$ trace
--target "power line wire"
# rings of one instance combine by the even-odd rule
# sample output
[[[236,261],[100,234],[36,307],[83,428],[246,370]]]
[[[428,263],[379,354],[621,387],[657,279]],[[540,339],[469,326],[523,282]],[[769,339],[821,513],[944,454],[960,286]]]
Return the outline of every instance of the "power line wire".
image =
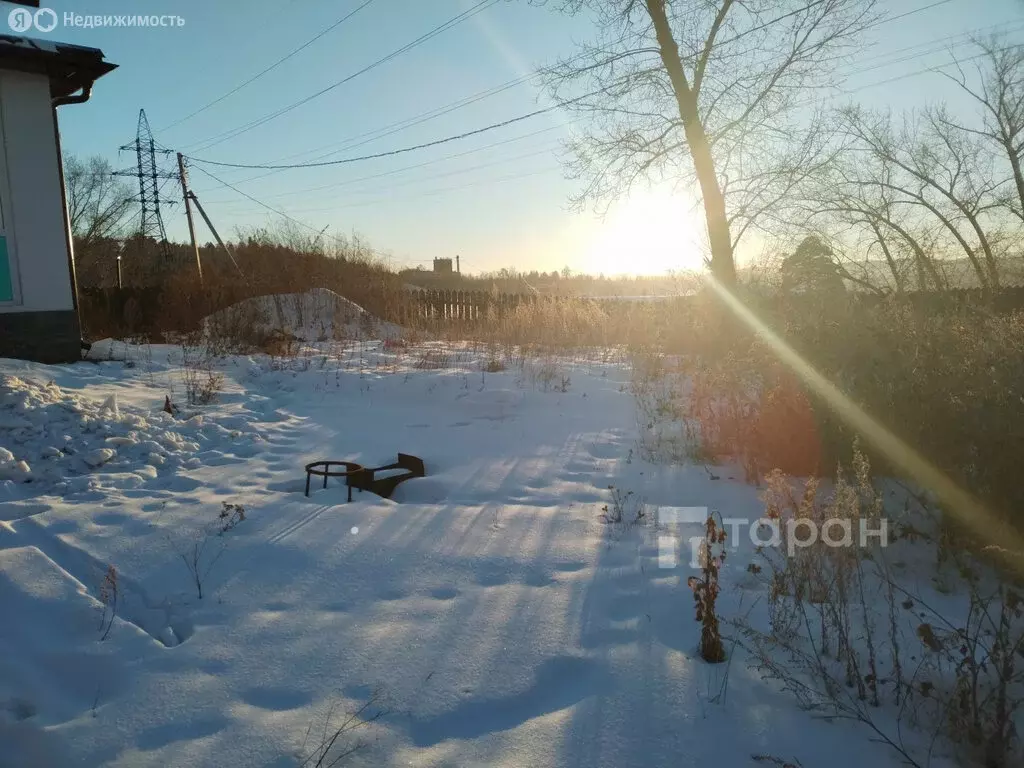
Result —
[[[487,144],[473,149],[451,154],[414,164],[390,170],[320,186],[285,192],[271,197],[283,197],[301,193],[319,191],[325,189],[331,189],[364,181],[371,181],[442,162],[459,158],[532,137],[568,126],[579,119],[566,121],[566,122],[527,133]],[[262,175],[235,182],[239,184],[260,178],[269,174]]]
[[[215,181],[239,194],[262,207],[284,218],[311,230],[319,233],[320,230],[297,219],[265,203],[246,193],[202,168],[196,168],[200,171]]]
[[[368,193],[387,192],[392,189],[410,185],[463,174],[512,162],[516,162],[544,154],[550,154],[555,147],[551,145],[539,148],[529,152],[502,158],[490,162],[480,163],[467,167],[436,174],[426,177],[408,179],[392,184],[385,189],[360,189],[356,193]],[[352,179],[339,183],[299,190],[295,190],[270,196],[269,199],[274,199],[339,187],[360,181],[375,180],[380,176],[388,174],[377,174],[357,179]],[[216,201],[224,204],[232,201]]]
[[[455,135],[403,148],[362,156],[330,161],[324,161],[313,163],[280,165],[228,163],[189,157],[194,162],[221,167],[259,169],[286,169],[323,167],[340,165],[402,154],[448,143],[466,138],[520,122],[541,115],[586,99],[604,92],[606,87],[575,98],[561,101],[551,106],[538,109],[525,114]]]
[[[331,151],[313,160],[323,159],[339,152],[350,150],[444,115],[503,92],[534,78],[536,73],[515,79],[428,112],[369,131],[358,134],[344,141],[297,153],[281,159],[289,159],[321,151],[326,149]]]
[[[764,30],[785,19],[802,14],[827,1],[828,0],[814,0],[806,5],[738,33],[730,38],[716,42],[717,47],[728,45],[753,33]],[[893,16],[884,16],[874,23],[868,25],[866,29],[888,23],[950,3],[955,0],[936,0],[928,5]]]
[[[543,69],[537,69],[527,74],[513,79],[434,109],[355,135],[341,142],[336,142],[316,148],[305,150],[278,158],[268,162],[277,162],[315,153],[324,150],[330,150],[325,154],[315,158],[314,161],[324,159],[339,152],[352,149],[439,117],[526,83],[543,74]],[[235,182],[243,183],[273,175],[268,173]],[[570,58],[569,62],[583,58],[588,54],[584,52]]]
[[[556,165],[525,173],[502,177],[491,180],[484,180],[427,191],[404,197],[395,197],[391,196],[340,205],[334,205],[326,208],[306,209],[302,211],[309,213],[333,211],[398,200],[437,196],[446,192],[455,191],[487,184],[500,183],[547,173],[560,167]],[[929,72],[936,72],[946,67],[980,58],[987,54],[980,55],[961,60],[955,60],[936,67],[931,67],[844,91],[844,93],[852,93]],[[319,230],[245,193],[201,168],[198,169],[223,185],[264,208],[299,224],[313,231]]]
[[[240,168],[264,170],[282,170],[333,166],[397,155],[467,138],[481,133],[510,125],[570,105],[599,94],[607,89],[603,88],[573,99],[564,100],[557,103],[508,120],[490,124],[482,128],[433,141],[390,151],[337,160],[288,164],[259,164],[227,163],[190,157],[193,161],[228,168]],[[870,26],[875,26],[911,16],[947,4],[953,0],[937,0],[929,4],[877,22]],[[807,6],[779,17],[741,34],[747,34],[770,25],[790,16],[803,12],[819,4],[825,0],[816,0]],[[490,0],[483,0],[470,10],[479,8]],[[723,45],[733,42],[739,35],[719,44]],[[203,148],[209,148],[212,144]]]
[[[882,62],[877,62],[869,66],[856,69],[850,75],[859,75],[867,72],[918,59],[934,54],[946,52],[959,47],[972,44],[972,38],[976,35],[997,30],[1001,31],[1007,34],[1013,34],[1024,30],[1024,21],[1014,25],[991,25],[936,39],[924,43],[890,52],[890,54],[898,54],[923,48],[927,49],[913,54]]]
[[[390,196],[340,205],[334,205],[325,208],[307,209],[300,211],[307,213],[328,212],[398,200],[431,197],[446,193],[488,184],[495,184],[535,176],[556,170],[561,166],[557,165],[519,174],[515,174],[494,179],[484,180],[427,191],[403,197]],[[937,67],[927,68],[845,91],[851,93],[924,73],[938,71],[942,68],[983,57],[986,53],[958,61],[951,61]],[[200,168],[198,169],[223,185],[263,207],[312,231],[319,230],[277,209],[262,202]]]
[[[272,170],[327,167],[347,164],[397,155],[454,142],[520,122],[579,102],[605,92],[609,86],[574,98],[560,101],[550,106],[531,111],[531,112],[468,131],[431,141],[397,149],[337,160],[294,164],[258,164],[230,163],[189,157],[193,162],[221,167]],[[934,70],[934,67],[874,84],[870,84],[856,89],[847,89],[842,93],[852,93],[864,89]],[[950,66],[953,62],[942,66]]]
[[[528,82],[541,74],[540,70],[535,70],[529,74],[513,79],[460,100],[402,121],[390,124],[381,128],[359,134],[341,143],[303,151],[280,159],[289,159],[316,152],[333,146],[338,148],[315,160],[320,160],[342,151],[349,150],[459,109]],[[811,3],[796,10],[770,20],[726,40],[719,42],[718,45],[727,45],[749,34],[766,28],[787,18],[804,12],[820,4],[826,0],[816,0]],[[893,17],[888,17],[870,26],[875,26],[904,18],[951,2],[954,0],[938,0],[931,4],[908,11]],[[569,59],[570,62],[586,55],[581,54]],[[263,174],[252,179],[263,178],[272,174]],[[894,52],[911,51],[912,47]],[[362,141],[352,143],[365,137],[369,137]],[[943,39],[952,39],[958,36],[951,36]]]
[[[954,48],[969,42],[972,36],[1001,27],[1003,25],[990,25],[965,32],[934,39],[926,42],[892,51],[890,55],[913,51],[923,48],[927,49],[912,55],[874,63],[867,67],[862,67],[847,73],[848,78],[878,69],[909,61],[946,50],[944,45],[936,46],[936,44],[959,40],[953,47]],[[355,182],[374,179],[418,168],[446,160],[453,159],[521,139],[566,126],[578,120],[574,119],[560,125],[542,129],[522,136],[491,143],[478,148],[409,166],[342,182],[283,193],[275,197],[289,196],[301,192],[307,192],[347,185]],[[517,79],[451,104],[442,109],[446,112],[451,111],[463,102],[470,103],[500,90],[504,90],[522,81],[532,78],[534,74]],[[411,122],[407,120],[389,125],[384,128],[358,135],[353,139],[377,133],[374,138],[379,138],[400,131],[401,127],[382,133],[385,129]],[[287,169],[278,169],[234,182],[241,184],[265,178]],[[348,148],[354,148],[375,139],[369,140],[353,144],[351,140],[342,144]],[[426,113],[427,117],[415,120],[415,123],[423,122],[435,113]],[[1012,27],[1009,32],[1021,32],[1021,27]],[[300,156],[316,150],[308,150],[290,157]],[[901,74],[900,78],[910,76]],[[331,152],[323,157],[336,153]],[[866,87],[872,87],[870,83]]]
[[[450,104],[426,114],[393,123],[381,128],[359,134],[343,142],[303,151],[279,158],[273,162],[290,159],[318,152],[324,149],[331,149],[331,151],[313,158],[312,162],[325,159],[342,151],[353,149],[371,142],[449,113],[457,109],[508,89],[521,81],[531,79],[532,75],[493,88],[468,98]],[[242,184],[276,175],[283,171],[279,169],[238,180],[234,183]],[[356,141],[364,137],[370,137],[360,141]],[[554,129],[548,127],[545,131]]]
[[[439,25],[411,42],[313,94],[247,124],[194,144],[202,145],[197,151],[204,151],[225,141],[234,138],[312,101],[426,42],[488,8],[496,4],[499,0],[481,0],[477,4]]]
[[[483,179],[467,183],[434,189],[403,196],[388,196],[320,208],[299,209],[296,213],[313,213],[330,212],[352,208],[404,200],[416,200],[424,198],[437,196],[444,193],[494,184],[502,183],[549,173],[560,170],[561,166],[557,164],[526,172],[508,175],[492,179]],[[241,215],[242,211],[236,211],[235,215]],[[259,203],[262,207],[268,207],[263,204]]]
[[[860,86],[855,88],[842,90],[841,93],[846,94],[856,93],[864,90],[888,84],[920,75],[930,73],[938,73],[945,68],[959,64],[977,60],[985,57],[989,54],[984,52],[964,59],[954,59],[946,63],[925,68]],[[997,50],[1002,51],[1009,50],[1016,46],[1011,45]]]
[[[302,156],[335,146],[334,150],[315,158],[312,162],[325,159],[339,152],[356,148],[451,112],[530,81],[540,74],[539,70],[494,87],[411,118],[360,134],[341,143],[303,151],[279,159],[284,160]],[[719,43],[720,46],[730,44],[746,35],[766,28],[785,19],[809,10],[825,0],[817,0],[805,6],[770,20]],[[897,20],[947,4],[953,0],[938,0],[931,4],[908,11],[893,17],[887,17],[869,26],[875,26]],[[950,36],[919,45],[897,50],[892,53],[900,53],[938,42],[955,39],[972,33]],[[240,184],[268,177],[290,168],[279,167],[267,173],[254,176],[235,182]],[[878,64],[868,69],[878,68],[914,58],[914,56],[899,60]],[[992,27],[974,29],[974,34]],[[586,54],[581,54],[568,61],[580,58]]]
[[[359,6],[303,44],[247,80],[216,99],[191,113],[168,125],[158,129],[159,133],[177,126],[198,115],[240,91],[293,57],[341,25],[376,0],[365,0]]]
[[[873,26],[889,23],[904,18],[945,5],[954,0],[937,0],[937,1],[925,6],[910,10],[895,16],[885,17]]]

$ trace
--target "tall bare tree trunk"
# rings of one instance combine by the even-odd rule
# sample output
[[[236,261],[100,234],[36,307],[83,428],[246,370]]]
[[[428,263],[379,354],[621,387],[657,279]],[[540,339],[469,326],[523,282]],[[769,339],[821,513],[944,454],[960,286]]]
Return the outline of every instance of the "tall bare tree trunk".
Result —
[[[711,251],[711,270],[717,280],[728,288],[736,284],[736,273],[724,195],[718,180],[709,142],[699,114],[695,95],[688,81],[681,62],[678,46],[673,36],[666,13],[664,0],[645,0],[655,31],[661,59],[671,82],[702,195],[707,229]]]
[[[1012,141],[1004,141],[1003,145],[1008,157],[1011,166],[1018,195],[1021,206],[1020,211],[1020,217],[1024,220],[1024,173],[1021,166],[1020,159],[1013,145]]]
[[[915,257],[915,267],[918,278],[918,287],[921,291],[927,288],[926,281],[922,278],[925,274],[930,279],[935,290],[939,290],[946,286],[933,261],[927,254],[917,240],[905,229],[886,217],[882,221],[895,231],[910,245]]]
[[[903,279],[899,271],[898,267],[884,236],[876,222],[869,220],[868,225],[876,236],[876,240],[880,246],[895,283],[895,290],[898,295],[903,293]],[[920,275],[920,264],[917,269]]]

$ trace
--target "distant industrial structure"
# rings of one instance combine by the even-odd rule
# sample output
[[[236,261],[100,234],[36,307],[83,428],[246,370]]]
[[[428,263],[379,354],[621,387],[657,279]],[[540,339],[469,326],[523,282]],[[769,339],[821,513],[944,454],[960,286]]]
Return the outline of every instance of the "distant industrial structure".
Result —
[[[455,268],[453,271],[453,260],[450,258],[433,258],[433,272],[442,275],[461,274],[460,263],[459,265],[460,257],[456,255],[455,260]]]

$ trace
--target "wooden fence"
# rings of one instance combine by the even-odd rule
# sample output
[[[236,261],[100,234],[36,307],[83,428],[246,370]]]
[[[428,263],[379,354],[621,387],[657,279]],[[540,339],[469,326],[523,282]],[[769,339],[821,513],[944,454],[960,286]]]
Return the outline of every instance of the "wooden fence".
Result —
[[[538,303],[543,298],[536,295],[524,294],[496,293],[485,291],[442,290],[433,289],[408,292],[403,302],[398,304],[394,320],[400,324],[411,326],[426,323],[455,323],[474,324],[489,319],[497,319],[511,314],[520,306]]]

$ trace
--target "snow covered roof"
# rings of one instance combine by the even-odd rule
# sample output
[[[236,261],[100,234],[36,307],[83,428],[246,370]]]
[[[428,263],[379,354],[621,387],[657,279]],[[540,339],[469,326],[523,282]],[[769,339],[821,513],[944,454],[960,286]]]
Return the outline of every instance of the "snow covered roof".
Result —
[[[47,74],[50,79],[52,97],[66,96],[91,85],[99,78],[115,69],[117,65],[105,61],[103,52],[99,49],[21,36],[0,34],[0,68]]]

